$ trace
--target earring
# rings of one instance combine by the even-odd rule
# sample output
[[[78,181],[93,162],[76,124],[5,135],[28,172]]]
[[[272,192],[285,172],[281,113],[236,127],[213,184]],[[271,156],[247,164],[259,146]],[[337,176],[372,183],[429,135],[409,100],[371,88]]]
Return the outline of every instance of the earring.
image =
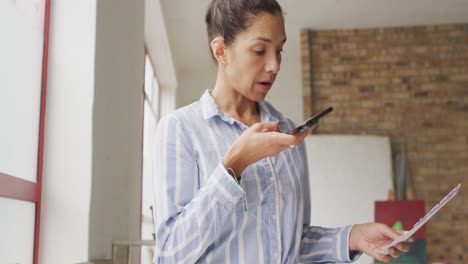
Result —
[[[221,56],[217,58],[217,60],[220,64],[224,64],[225,62],[223,57]]]

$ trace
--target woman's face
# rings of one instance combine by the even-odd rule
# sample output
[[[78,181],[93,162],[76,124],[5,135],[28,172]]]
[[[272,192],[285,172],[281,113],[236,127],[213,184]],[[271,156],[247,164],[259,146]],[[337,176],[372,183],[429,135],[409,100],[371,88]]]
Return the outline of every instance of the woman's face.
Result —
[[[225,49],[225,58],[227,63],[224,68],[224,76],[228,86],[250,100],[258,102],[263,101],[273,84],[280,69],[282,48],[286,40],[283,18],[279,15],[273,15],[265,13],[261,13],[252,18],[250,27],[246,30],[238,34],[233,43]]]

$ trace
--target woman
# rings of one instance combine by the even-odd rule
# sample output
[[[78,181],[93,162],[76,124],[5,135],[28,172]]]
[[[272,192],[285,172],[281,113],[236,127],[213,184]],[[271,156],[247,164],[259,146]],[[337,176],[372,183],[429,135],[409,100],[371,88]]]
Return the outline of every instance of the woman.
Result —
[[[206,22],[211,51],[218,64],[217,79],[213,89],[205,91],[200,100],[165,117],[159,123],[156,136],[154,190],[155,225],[156,233],[156,263],[272,263],[325,262],[352,262],[363,252],[385,261],[400,255],[399,251],[407,251],[409,245],[402,243],[391,249],[391,255],[375,254],[374,250],[392,241],[399,233],[382,224],[369,223],[337,228],[310,227],[310,201],[306,152],[303,140],[313,129],[294,135],[280,133],[294,127],[293,122],[286,118],[264,99],[271,88],[280,69],[282,47],[286,41],[282,9],[275,0],[212,0],[206,14]]]

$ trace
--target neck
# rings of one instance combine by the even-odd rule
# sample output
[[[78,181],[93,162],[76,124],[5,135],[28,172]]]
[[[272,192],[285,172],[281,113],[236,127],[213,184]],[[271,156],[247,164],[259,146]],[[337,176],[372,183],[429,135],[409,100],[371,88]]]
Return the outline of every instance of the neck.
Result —
[[[222,84],[218,77],[215,86],[211,94],[214,100],[221,110],[247,126],[250,126],[256,123],[260,122],[260,115],[255,101],[250,100],[238,92],[234,89]]]

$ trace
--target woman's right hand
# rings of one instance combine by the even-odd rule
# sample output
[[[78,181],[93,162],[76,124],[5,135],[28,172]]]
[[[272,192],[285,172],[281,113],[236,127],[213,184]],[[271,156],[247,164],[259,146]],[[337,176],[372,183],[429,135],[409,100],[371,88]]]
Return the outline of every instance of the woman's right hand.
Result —
[[[293,135],[280,132],[277,123],[272,122],[270,123],[256,123],[249,128],[237,138],[228,150],[223,158],[223,164],[227,167],[233,169],[236,175],[241,175],[245,168],[261,159],[275,155],[292,145],[297,145],[302,142],[307,135],[312,131],[315,126],[313,126],[303,132]]]

